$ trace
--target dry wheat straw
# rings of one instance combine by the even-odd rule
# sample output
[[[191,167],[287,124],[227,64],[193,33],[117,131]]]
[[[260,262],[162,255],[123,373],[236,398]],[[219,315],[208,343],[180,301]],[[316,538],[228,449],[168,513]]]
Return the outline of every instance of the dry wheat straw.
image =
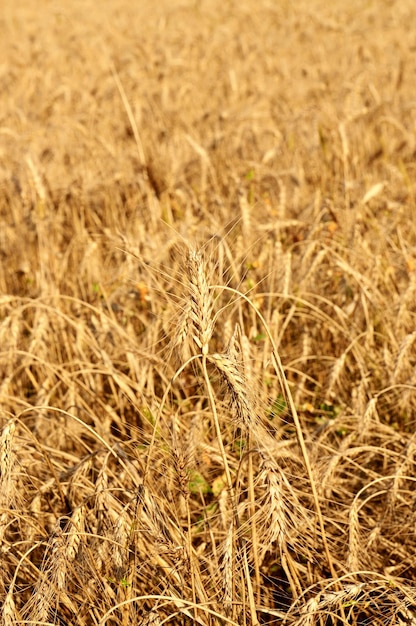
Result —
[[[220,569],[222,585],[222,593],[221,600],[225,614],[229,617],[232,613],[234,597],[234,575],[235,571],[234,550],[234,525],[232,522],[228,528],[222,551],[222,556],[220,562]]]
[[[175,483],[177,486],[181,499],[188,500],[189,496],[189,474],[193,451],[191,447],[185,448],[185,444],[181,442],[176,421],[174,419],[171,429],[171,439],[172,443],[171,448],[172,465],[176,479]]]
[[[306,364],[311,353],[311,340],[309,328],[305,328],[302,334],[302,349],[301,358]],[[300,404],[301,400],[304,395],[306,387],[307,376],[306,372],[302,372],[299,377],[299,379],[296,390],[294,396],[294,400],[296,405]]]

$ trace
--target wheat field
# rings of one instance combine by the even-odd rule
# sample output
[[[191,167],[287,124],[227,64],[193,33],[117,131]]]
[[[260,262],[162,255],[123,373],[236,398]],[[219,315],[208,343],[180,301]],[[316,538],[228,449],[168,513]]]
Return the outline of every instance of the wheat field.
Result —
[[[120,626],[174,625],[395,626],[416,625],[416,190],[415,9],[411,0],[278,0],[139,0],[71,0],[65,3],[2,0],[0,16],[0,625]]]

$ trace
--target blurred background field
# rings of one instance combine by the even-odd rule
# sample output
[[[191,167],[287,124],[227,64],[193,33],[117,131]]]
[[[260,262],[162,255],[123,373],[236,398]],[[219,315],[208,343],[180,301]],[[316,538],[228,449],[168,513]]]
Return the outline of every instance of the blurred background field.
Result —
[[[168,623],[413,624],[415,571],[416,200],[415,9],[411,1],[177,1],[75,0],[65,3],[3,0],[0,10],[0,534],[1,545],[0,602],[3,624],[113,624]],[[209,371],[200,368],[197,322],[189,322],[186,352],[179,352],[181,321],[207,280],[207,314],[213,315]],[[243,422],[233,392],[246,389],[251,420]],[[236,367],[236,388],[221,368],[227,358]],[[286,390],[273,355],[276,349],[283,364]],[[193,275],[193,250],[201,270]]]

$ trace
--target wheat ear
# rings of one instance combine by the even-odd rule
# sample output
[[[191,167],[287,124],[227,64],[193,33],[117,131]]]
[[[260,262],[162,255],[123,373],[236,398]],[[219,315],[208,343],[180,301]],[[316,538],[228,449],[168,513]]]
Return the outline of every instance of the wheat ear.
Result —
[[[199,251],[190,248],[187,252],[185,266],[187,281],[187,299],[185,303],[182,318],[176,330],[176,337],[174,343],[177,346],[184,346],[190,335],[198,350],[205,355],[208,353],[210,340],[213,332],[213,301],[209,290],[205,267],[205,262],[202,255]]]
[[[2,431],[0,439],[0,508],[2,512],[0,516],[0,545],[3,540],[8,518],[8,510],[10,509],[13,492],[13,469],[15,462],[15,457],[13,449],[13,440],[16,427],[15,419],[10,419]]]

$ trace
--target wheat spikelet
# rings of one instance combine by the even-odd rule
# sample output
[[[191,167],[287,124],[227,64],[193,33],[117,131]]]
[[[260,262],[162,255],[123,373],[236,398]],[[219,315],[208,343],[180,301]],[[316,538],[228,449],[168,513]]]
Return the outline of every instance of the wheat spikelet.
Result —
[[[235,324],[234,324],[232,319],[228,318],[224,321],[224,323],[222,327],[222,333],[223,345],[225,346],[229,345],[230,342],[233,335],[235,331]]]
[[[46,190],[41,177],[38,170],[33,162],[32,158],[29,155],[26,160],[28,166],[31,174],[32,180],[36,193],[41,201],[43,204],[47,197]]]
[[[394,384],[404,382],[409,376],[412,371],[412,366],[409,357],[409,353],[416,338],[416,331],[415,331],[405,336],[399,348],[396,362],[392,378],[392,383]]]
[[[107,470],[108,454],[98,475],[95,485],[95,509],[98,514],[97,516],[98,532],[100,532],[104,522],[105,511],[108,509],[109,500],[108,495],[108,472]]]
[[[367,434],[369,430],[372,423],[379,424],[380,420],[377,410],[377,404],[378,398],[373,396],[368,403],[364,413],[359,415],[358,430],[361,436]]]
[[[302,260],[301,269],[302,280],[300,286],[302,287],[305,285],[310,284],[312,275],[326,256],[327,252],[326,250],[321,250],[317,253],[318,246],[318,242],[312,241],[307,247],[303,255]]]
[[[142,626],[160,626],[162,622],[161,621],[159,614],[156,609],[152,608],[145,616],[141,622]]]
[[[90,489],[90,484],[87,477],[93,465],[93,460],[91,456],[89,456],[82,460],[75,468],[70,479],[68,489],[68,496],[74,508],[75,503],[82,502],[85,494],[84,489]]]
[[[70,562],[74,561],[76,559],[81,541],[81,536],[84,531],[85,514],[84,510],[84,506],[78,506],[71,516],[65,544],[66,559]]]
[[[358,415],[364,415],[366,410],[368,397],[368,384],[366,378],[361,378],[359,384],[354,387],[352,391],[352,405],[354,412]]]
[[[38,358],[42,358],[46,354],[48,345],[47,339],[51,332],[51,319],[44,307],[37,307],[35,314],[35,318],[32,329],[32,338],[28,348],[28,355],[27,362],[30,363],[31,359],[29,355],[34,355]]]
[[[275,464],[265,458],[262,462],[259,474],[260,483],[265,485],[267,489],[267,499],[265,503],[262,503],[262,514],[264,513],[267,526],[264,530],[262,537],[264,545],[263,554],[260,560],[263,560],[264,554],[270,547],[273,542],[277,541],[281,553],[285,551],[286,547],[286,542],[289,538],[289,530],[287,522],[287,505],[282,483],[283,479],[283,475],[280,470]],[[267,507],[267,513],[264,511]]]
[[[264,498],[260,499],[259,523],[262,548],[259,557],[259,563],[263,562],[267,553],[273,550],[273,544],[277,542],[282,568],[287,576],[294,598],[301,593],[302,586],[297,571],[298,567],[288,548],[289,544],[296,551],[296,546],[301,547],[297,535],[303,536],[304,532],[311,524],[303,508],[294,491],[283,472],[276,464],[274,460],[262,458],[259,474],[259,483],[265,487],[266,491]]]
[[[339,449],[336,453],[332,454],[328,462],[326,463],[324,471],[318,482],[319,491],[324,494],[327,499],[331,499],[333,490],[335,490],[337,486],[338,473],[337,468],[344,456],[345,452],[356,438],[356,434],[355,431],[346,436]]]
[[[400,497],[400,487],[401,483],[405,482],[405,476],[412,476],[415,468],[416,448],[414,441],[410,440],[404,453],[402,462],[398,463],[395,470],[393,484],[389,490],[388,497],[389,507],[393,510],[396,502]]]
[[[290,251],[289,251],[284,254],[284,274],[283,281],[282,292],[284,296],[288,296],[290,292],[290,288],[292,273],[292,255]]]
[[[253,369],[253,359],[252,354],[251,343],[249,339],[244,332],[243,333],[239,327],[239,342],[240,346],[243,365],[244,377],[247,380],[254,380],[255,375]],[[230,345],[231,337],[229,343]]]
[[[221,522],[223,529],[228,529],[229,527],[230,521],[232,517],[232,512],[229,505],[229,498],[226,489],[222,489],[218,499],[218,503],[219,511]]]
[[[350,572],[359,571],[360,569],[360,557],[362,550],[362,543],[360,540],[358,508],[359,510],[359,500],[355,499],[352,504],[349,513],[349,538],[347,563],[347,567]]]
[[[53,588],[45,574],[40,573],[40,578],[35,587],[34,593],[24,608],[24,618],[31,623],[49,623],[49,616],[54,596],[54,592]]]
[[[403,329],[407,329],[411,330],[414,326],[414,320],[413,316],[414,304],[416,297],[416,273],[414,270],[411,274],[408,286],[405,292],[401,295],[398,312],[395,321],[395,334],[403,333]]]
[[[15,459],[13,449],[13,438],[16,427],[15,419],[11,418],[7,423],[5,427],[3,428],[0,439],[0,499],[5,503],[9,500],[8,495],[10,492],[10,487],[12,479],[12,471]]]
[[[345,351],[335,362],[332,368],[326,393],[327,398],[331,400],[334,396],[335,387],[337,386],[340,380],[345,364],[347,354]]]
[[[57,525],[51,537],[50,541],[51,551],[49,559],[50,572],[49,573],[50,579],[56,582],[57,589],[61,591],[65,589],[67,564],[66,555],[66,550],[64,534],[59,524]]]
[[[185,324],[188,324],[188,336],[190,334],[196,346],[205,356],[209,350],[208,346],[213,332],[213,322],[212,318],[213,306],[212,298],[209,290],[205,268],[205,264],[201,252],[189,248],[185,265],[188,282],[189,301],[186,306],[184,319],[180,327],[181,343],[184,338]]]
[[[131,532],[132,522],[127,513],[126,507],[123,509],[117,520],[114,530],[113,558],[113,562],[117,572],[116,576],[123,577],[128,564],[129,559],[128,555]]]
[[[316,617],[319,611],[319,594],[317,596],[310,598],[303,608],[302,607],[301,615],[298,619],[292,622],[292,626],[312,626],[315,622]]]
[[[1,626],[14,626],[20,622],[20,618],[17,610],[15,604],[13,596],[13,591],[11,588],[6,595],[3,605],[2,610],[2,619]]]
[[[190,358],[191,354],[189,347],[189,330],[192,323],[191,319],[192,307],[192,302],[187,302],[184,306],[179,318],[175,331],[175,337],[173,342],[174,348],[178,348],[181,352],[181,357],[184,362]]]
[[[312,624],[319,623],[320,616],[326,617],[329,611],[333,615],[339,613],[340,618],[343,616],[344,608],[347,603],[356,600],[361,594],[365,586],[364,582],[356,584],[345,584],[340,590],[334,591],[319,592],[307,601],[304,606],[300,608],[296,606],[300,613],[300,617],[293,622],[293,626],[311,626]]]
[[[13,471],[15,460],[15,456],[13,448],[13,441],[16,428],[16,422],[13,418],[8,421],[1,434],[0,441],[0,509],[2,509],[0,520],[0,544],[2,543],[7,523],[9,517],[8,510],[14,506],[15,494],[14,485],[15,479]]]
[[[241,372],[241,365],[236,362],[232,351],[225,354],[220,354],[216,353],[208,355],[208,361],[214,365],[219,372],[222,380],[225,384],[230,396],[230,404],[233,411],[236,422],[248,428],[255,422],[255,411],[250,400],[249,395],[248,386],[244,376]]]

